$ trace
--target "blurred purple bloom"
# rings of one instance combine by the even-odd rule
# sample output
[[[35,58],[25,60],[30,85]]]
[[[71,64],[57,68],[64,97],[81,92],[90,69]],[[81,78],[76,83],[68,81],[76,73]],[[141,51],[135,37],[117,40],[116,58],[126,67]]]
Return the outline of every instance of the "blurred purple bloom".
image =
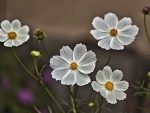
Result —
[[[47,109],[41,109],[40,112],[43,113],[49,113]]]
[[[11,79],[8,77],[6,76],[2,78],[1,84],[3,89],[7,90],[11,88]]]
[[[51,71],[44,71],[42,74],[43,81],[45,84],[49,84],[49,85],[54,82],[54,79],[52,78]]]
[[[144,14],[149,14],[150,10],[150,7],[148,6],[144,6],[142,11],[143,11]]]
[[[18,91],[17,95],[17,99],[20,103],[25,104],[31,104],[33,101],[33,92],[31,90],[27,89],[22,89]]]

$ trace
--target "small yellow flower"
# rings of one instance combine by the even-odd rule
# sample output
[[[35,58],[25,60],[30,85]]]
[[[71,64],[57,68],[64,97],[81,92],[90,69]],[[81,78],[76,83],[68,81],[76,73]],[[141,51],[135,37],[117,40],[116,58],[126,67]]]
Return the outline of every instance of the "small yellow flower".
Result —
[[[148,72],[147,76],[150,77],[150,72]]]
[[[39,51],[34,50],[32,51],[31,52],[31,56],[36,57],[40,57],[41,55]]]
[[[95,104],[92,102],[88,103],[89,108],[90,107],[93,107]]]

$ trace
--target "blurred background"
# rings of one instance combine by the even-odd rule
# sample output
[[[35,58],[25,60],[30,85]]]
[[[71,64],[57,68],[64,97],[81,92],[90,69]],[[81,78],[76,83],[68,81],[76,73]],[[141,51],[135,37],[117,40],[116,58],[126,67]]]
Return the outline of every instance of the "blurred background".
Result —
[[[103,69],[109,55],[109,51],[104,50],[97,46],[98,41],[94,39],[92,35],[90,34],[90,30],[94,29],[91,23],[96,16],[103,18],[105,14],[110,12],[114,13],[118,16],[119,20],[125,17],[129,17],[132,19],[133,25],[137,25],[139,28],[139,33],[136,37],[135,41],[129,45],[124,47],[126,48],[121,51],[114,51],[110,61],[108,65],[114,70],[118,69],[123,71],[124,76],[123,80],[128,81],[130,85],[128,90],[126,91],[127,95],[126,99],[122,101],[118,101],[118,103],[114,105],[107,104],[107,107],[111,108],[113,113],[122,113],[126,111],[128,113],[144,113],[136,107],[138,106],[147,107],[147,104],[143,98],[135,97],[134,94],[136,91],[131,85],[135,83],[135,81],[140,81],[145,80],[147,84],[148,82],[147,72],[150,71],[150,64],[149,66],[150,58],[150,47],[145,33],[144,26],[144,15],[139,11],[146,5],[150,5],[150,0],[0,0],[0,21],[7,20],[11,21],[15,19],[19,19],[23,25],[28,25],[30,29],[30,38],[27,42],[20,46],[15,49],[21,59],[31,72],[35,73],[33,63],[33,59],[30,55],[31,50],[39,50],[43,54],[41,59],[38,60],[39,70],[43,65],[47,64],[47,66],[42,73],[42,75],[44,82],[61,103],[60,99],[69,100],[68,90],[66,86],[60,84],[60,81],[56,81],[51,78],[51,72],[52,70],[49,66],[49,59],[46,55],[40,43],[33,43],[37,40],[33,38],[34,32],[37,28],[43,28],[46,33],[45,45],[51,57],[55,55],[59,55],[59,50],[64,46],[68,45],[73,49],[77,43],[82,43],[86,45],[88,49],[94,51],[97,56],[96,68],[93,73],[90,74],[92,81],[95,80],[95,76],[98,70]],[[21,66],[15,57],[11,49],[3,46],[3,43],[0,43],[0,109],[0,113],[36,113],[33,107],[34,104],[42,113],[48,113],[47,109],[47,105],[50,105],[54,113],[60,113],[56,105],[51,99],[42,87],[32,78],[28,74]],[[91,89],[91,85],[90,84],[78,88],[77,97],[80,98],[84,97],[88,97]],[[100,93],[93,92],[92,99],[94,100],[96,96],[99,96],[97,101],[100,101]],[[148,32],[150,29],[150,17],[147,17],[147,22]],[[105,110],[104,113],[109,113],[109,111]],[[65,107],[67,113],[67,107],[63,106]]]

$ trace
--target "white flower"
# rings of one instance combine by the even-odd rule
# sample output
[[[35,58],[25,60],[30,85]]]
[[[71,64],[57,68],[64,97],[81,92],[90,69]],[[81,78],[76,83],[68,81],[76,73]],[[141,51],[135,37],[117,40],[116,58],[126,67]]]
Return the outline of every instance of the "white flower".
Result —
[[[117,103],[116,99],[118,100],[122,100],[126,98],[126,94],[122,91],[126,91],[127,90],[129,85],[128,82],[124,81],[119,81],[122,79],[123,75],[122,71],[118,70],[116,70],[112,72],[111,68],[109,66],[105,66],[103,70],[99,70],[96,76],[96,81],[94,81],[92,82],[92,86],[93,90],[97,91],[95,92],[100,92],[103,97],[107,99],[105,100],[109,101],[107,102],[113,104]]]
[[[75,83],[79,86],[82,86],[87,84],[91,81],[89,76],[87,74],[92,73],[95,67],[96,57],[96,56],[94,52],[90,51],[87,52],[86,46],[81,44],[77,44],[74,48],[73,52],[68,46],[63,46],[62,50],[61,48],[60,51],[60,56],[53,56],[50,60],[50,65],[54,70],[52,72],[52,78],[56,79],[61,81],[61,84],[72,85],[76,84]]]
[[[4,45],[5,46],[7,47],[18,46],[22,44],[28,40],[29,38],[28,31],[29,33],[29,27],[25,25],[26,26],[21,27],[21,24],[19,20],[13,20],[11,24],[8,20],[4,20],[3,22],[2,20],[0,31],[0,42],[5,42]]]
[[[127,45],[134,41],[135,37],[138,33],[139,28],[135,25],[131,25],[132,23],[131,19],[126,17],[125,17],[118,22],[118,19],[116,15],[112,13],[109,13],[105,15],[104,20],[103,19],[99,17],[95,17],[92,23],[94,27],[97,30],[91,30],[91,33],[95,39],[100,40],[98,43],[98,46],[107,50],[111,49],[120,50],[124,49],[124,46],[122,45]]]

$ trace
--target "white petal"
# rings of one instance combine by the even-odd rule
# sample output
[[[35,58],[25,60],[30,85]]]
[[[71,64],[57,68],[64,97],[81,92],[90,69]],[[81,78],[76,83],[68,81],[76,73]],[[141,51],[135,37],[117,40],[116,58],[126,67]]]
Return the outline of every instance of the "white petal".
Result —
[[[118,23],[118,19],[116,15],[112,13],[109,13],[105,15],[104,19],[110,29],[115,28],[116,28],[116,27]]]
[[[17,34],[22,35],[28,34],[29,30],[29,27],[26,25],[22,27],[18,30]]]
[[[108,89],[107,91],[104,87],[104,85],[102,90],[100,90],[101,95],[105,98],[107,98],[108,93]]]
[[[108,102],[109,103],[113,104],[117,103],[117,102],[113,93],[111,92],[113,91],[108,91],[108,94],[106,99]]]
[[[89,51],[83,55],[78,62],[80,65],[85,65],[91,63],[96,62],[97,58],[96,60],[96,56],[94,52],[90,51]]]
[[[97,73],[96,77],[96,81],[101,84],[105,84],[106,82],[105,78],[104,77],[103,71],[101,70],[100,69]]]
[[[124,17],[124,18],[119,21],[117,27],[118,30],[120,30],[126,27],[131,25],[132,23],[131,18]]]
[[[12,40],[8,39],[4,44],[4,46],[8,47],[12,47],[13,43]]]
[[[129,85],[130,84],[126,81],[120,81],[114,84],[114,89],[116,89],[118,91],[126,91],[128,89]]]
[[[111,77],[111,81],[114,83],[118,82],[122,79],[123,75],[122,71],[118,70],[116,70],[114,71],[113,72]]]
[[[17,46],[16,47],[22,44],[23,42],[20,41],[15,39],[13,41],[12,39],[13,45],[13,46]]]
[[[95,63],[89,63],[91,64],[83,65],[78,65],[78,70],[83,73],[85,74],[89,74],[89,73],[93,72],[93,71],[95,67]]]
[[[111,37],[109,36],[103,39],[98,42],[98,46],[99,46],[104,49],[109,50],[110,49],[110,45]]]
[[[111,48],[116,50],[120,50],[124,49],[124,46],[120,44],[120,43],[117,38],[113,37],[111,40],[110,45]]]
[[[109,27],[107,25],[104,20],[99,17],[95,17],[93,20],[92,24],[96,30],[105,31],[109,31]]]
[[[120,35],[124,35],[127,36],[125,35],[130,36],[136,36],[138,33],[139,28],[135,25],[131,25],[133,26],[128,26],[123,29],[120,31],[119,32]]]
[[[2,20],[1,26],[4,31],[8,33],[11,31],[11,25],[9,21],[8,20],[4,20],[3,22]]]
[[[54,69],[59,69],[57,68],[65,69],[70,67],[70,65],[60,56],[53,56],[50,60],[50,66]]]
[[[29,38],[29,35],[20,35],[16,37],[16,39],[22,42],[26,42]]]
[[[13,20],[11,24],[11,31],[17,32],[21,27],[21,24],[19,20]]]
[[[129,36],[117,35],[117,38],[122,45],[127,45],[134,41],[135,37],[133,36]]]
[[[75,71],[70,71],[70,72],[66,74],[62,77],[61,84],[70,85],[74,85],[77,81],[77,79]]]
[[[112,72],[111,68],[109,66],[105,66],[103,70],[104,77],[106,81],[110,81],[110,79]]]
[[[78,86],[82,86],[88,84],[90,81],[91,83],[91,80],[89,76],[78,71],[76,71],[77,83]]]
[[[70,47],[68,46],[63,46],[61,50],[60,48],[60,55],[69,63],[71,63],[73,60],[73,53]]]
[[[1,28],[0,30],[0,42],[3,42],[7,40],[8,38],[7,32],[6,34]]]
[[[126,94],[124,92],[120,92],[115,90],[112,90],[113,93],[116,99],[120,100],[124,100],[126,98]]]
[[[95,30],[91,30],[91,32],[90,32],[96,40],[99,40],[107,37],[108,36],[110,35],[108,34],[110,33],[101,31]]]
[[[78,44],[74,47],[73,54],[73,60],[77,62],[78,62],[83,55],[87,52],[86,46],[82,44]]]
[[[51,74],[52,74],[52,78],[56,79],[57,80],[61,80],[64,75],[70,72],[70,70],[68,69],[57,69],[53,70]]]
[[[97,91],[95,92],[101,92],[99,91],[105,89],[103,88],[105,87],[99,84],[95,81],[93,81],[91,85],[92,85],[93,90]]]

